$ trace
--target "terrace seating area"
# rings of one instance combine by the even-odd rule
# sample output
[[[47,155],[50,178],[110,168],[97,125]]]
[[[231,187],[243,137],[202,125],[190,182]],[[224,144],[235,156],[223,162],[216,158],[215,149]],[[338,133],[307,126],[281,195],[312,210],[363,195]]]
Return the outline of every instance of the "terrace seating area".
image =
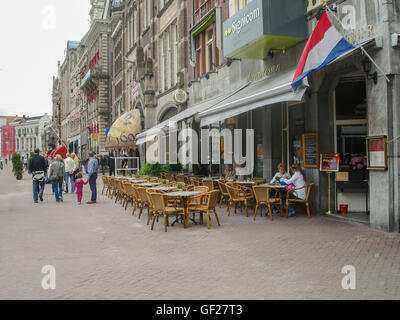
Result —
[[[253,217],[255,221],[258,214],[263,215],[262,208],[267,207],[266,216],[273,221],[273,211],[278,210],[281,217],[288,217],[288,205],[304,204],[307,210],[307,217],[311,218],[314,213],[310,203],[310,197],[314,184],[307,185],[307,196],[305,200],[295,199],[289,196],[298,189],[287,190],[278,185],[264,184],[264,178],[256,178],[245,181],[227,181],[222,177],[203,177],[191,175],[162,173],[160,177],[141,176],[129,177],[102,176],[103,184],[102,194],[131,214],[141,220],[143,215],[147,215],[145,220],[150,230],[156,230],[156,223],[162,221],[164,231],[167,232],[169,227],[178,223],[189,229],[192,224],[204,224],[203,218],[205,214],[208,229],[215,226],[221,226],[216,207],[222,208],[224,201],[227,206],[227,215],[231,217],[232,209],[236,215],[239,209],[249,218],[249,209],[253,209]],[[171,217],[175,217],[171,224]],[[127,210],[130,204],[131,209]]]

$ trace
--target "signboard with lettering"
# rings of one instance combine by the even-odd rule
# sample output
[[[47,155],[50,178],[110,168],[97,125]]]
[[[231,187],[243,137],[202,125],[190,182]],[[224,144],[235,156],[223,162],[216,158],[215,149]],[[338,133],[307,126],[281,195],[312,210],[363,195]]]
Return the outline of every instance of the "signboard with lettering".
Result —
[[[367,137],[367,170],[387,170],[387,141],[385,136],[378,136],[376,137]]]
[[[334,154],[321,154],[320,157],[320,171],[325,172],[338,172],[339,170],[339,164],[338,157]]]
[[[303,166],[306,168],[318,168],[319,166],[319,153],[318,134],[316,133],[307,133],[302,135],[303,159]]]

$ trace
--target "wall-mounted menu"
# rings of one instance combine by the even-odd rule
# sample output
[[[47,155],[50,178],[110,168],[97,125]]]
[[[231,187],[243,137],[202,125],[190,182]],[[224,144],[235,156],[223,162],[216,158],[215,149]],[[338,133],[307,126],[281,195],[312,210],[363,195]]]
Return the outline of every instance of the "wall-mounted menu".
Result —
[[[307,133],[302,135],[303,158],[303,166],[306,168],[318,168],[319,166],[319,153],[318,138],[318,134],[316,133]]]

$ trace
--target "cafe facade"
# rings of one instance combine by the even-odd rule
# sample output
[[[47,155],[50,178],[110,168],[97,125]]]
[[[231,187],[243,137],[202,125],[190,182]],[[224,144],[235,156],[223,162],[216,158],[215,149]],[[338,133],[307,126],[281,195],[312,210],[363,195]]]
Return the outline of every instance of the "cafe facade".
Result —
[[[200,132],[201,128],[218,129],[254,129],[254,166],[253,177],[272,178],[279,163],[284,163],[287,167],[294,163],[300,163],[304,169],[308,183],[316,183],[312,195],[312,204],[318,213],[331,212],[335,214],[340,212],[340,205],[347,205],[349,219],[369,223],[371,227],[387,231],[399,232],[399,177],[400,170],[398,137],[400,132],[398,75],[399,61],[398,49],[392,41],[392,34],[399,25],[393,22],[391,27],[380,22],[399,13],[394,5],[358,0],[338,1],[335,10],[339,21],[350,23],[350,27],[341,30],[353,44],[363,46],[385,75],[381,74],[373,64],[369,63],[362,51],[357,48],[309,77],[295,93],[290,86],[307,38],[317,24],[322,4],[295,2],[253,1],[223,23],[223,54],[227,62],[189,86],[188,91],[188,108],[170,119],[180,128],[191,127]],[[210,155],[210,171],[223,173],[225,169],[223,151],[219,157]],[[336,166],[324,166],[326,159],[334,159]],[[167,129],[168,123],[164,122],[157,125],[155,129]],[[221,138],[221,150],[225,144]]]

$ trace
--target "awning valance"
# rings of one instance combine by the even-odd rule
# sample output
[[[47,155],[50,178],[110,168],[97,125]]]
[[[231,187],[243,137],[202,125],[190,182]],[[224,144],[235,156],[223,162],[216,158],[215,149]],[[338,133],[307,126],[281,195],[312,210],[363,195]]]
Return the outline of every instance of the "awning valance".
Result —
[[[129,111],[116,120],[110,129],[107,136],[106,141],[106,150],[123,150],[136,149],[137,146],[136,141],[136,135],[141,132],[141,124],[140,111],[137,109]]]
[[[201,127],[203,127],[238,115],[261,107],[277,103],[295,101],[301,101],[307,87],[299,87],[295,93],[292,89],[291,84],[296,69],[291,69],[287,71],[252,83],[242,89],[223,101],[210,108],[199,113],[199,117],[201,118]]]

